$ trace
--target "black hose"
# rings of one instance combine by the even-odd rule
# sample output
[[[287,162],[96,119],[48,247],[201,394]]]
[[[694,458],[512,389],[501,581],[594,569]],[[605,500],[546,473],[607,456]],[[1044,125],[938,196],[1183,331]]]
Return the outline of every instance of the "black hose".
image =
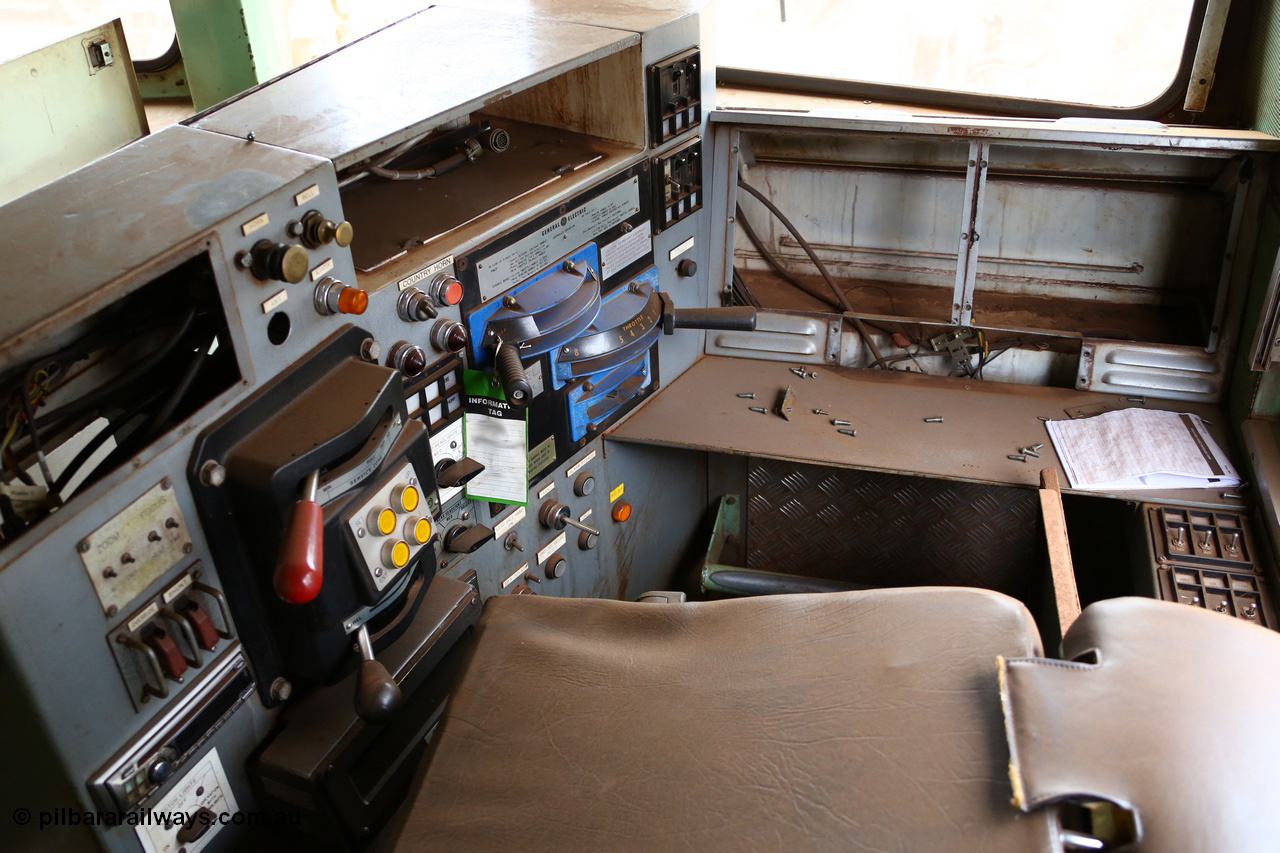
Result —
[[[183,318],[175,331],[162,345],[149,355],[139,360],[102,386],[57,409],[45,413],[37,419],[36,425],[42,428],[81,414],[105,399],[109,399],[121,389],[132,383],[155,367],[175,349],[187,333],[195,319],[197,311],[193,306]]]
[[[156,393],[151,395],[120,416],[111,421],[88,442],[62,471],[53,486],[53,492],[60,493],[68,485],[80,468],[84,466],[103,444],[136,417],[160,395]]]
[[[794,237],[818,270],[839,302],[846,316],[854,326],[857,332],[872,354],[874,364],[884,368],[883,356],[860,318],[853,314],[853,308],[842,290],[836,283],[824,264],[809,244],[785,215],[762,193],[739,178],[738,185],[754,197],[773,213]]]

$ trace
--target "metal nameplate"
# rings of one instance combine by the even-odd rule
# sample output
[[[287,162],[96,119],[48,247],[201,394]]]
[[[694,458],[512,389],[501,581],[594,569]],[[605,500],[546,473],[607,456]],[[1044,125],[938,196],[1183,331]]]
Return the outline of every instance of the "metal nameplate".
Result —
[[[157,484],[78,544],[79,555],[105,613],[113,615],[128,604],[168,570],[181,560],[191,544],[187,526],[169,479],[167,479]]]
[[[540,272],[553,262],[588,242],[597,235],[614,227],[639,212],[639,178],[633,178],[570,211],[546,226],[475,264],[482,301],[486,301]]]

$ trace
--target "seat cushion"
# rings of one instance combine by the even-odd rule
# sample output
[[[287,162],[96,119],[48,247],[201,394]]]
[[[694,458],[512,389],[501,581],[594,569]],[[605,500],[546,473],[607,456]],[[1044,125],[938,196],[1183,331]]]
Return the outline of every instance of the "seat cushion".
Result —
[[[914,588],[667,605],[506,595],[488,600],[469,661],[434,741],[428,768],[417,779],[393,838],[403,849],[714,849],[1037,850],[1056,841],[1054,823],[1044,813],[1022,814],[1013,808],[995,659],[1039,654],[1038,632],[1022,604],[1001,594],[973,589]]]
[[[1143,852],[1188,850],[1275,851],[1280,843],[1280,775],[1280,738],[1275,733],[1280,714],[1280,689],[1273,675],[1280,669],[1280,634],[1237,618],[1182,604],[1138,598],[1121,598],[1092,603],[1062,639],[1065,660],[1007,660],[1004,683],[1009,742],[1015,750],[1011,768],[1019,805],[1028,811],[1063,799],[1109,800],[1136,812],[1139,846]]]

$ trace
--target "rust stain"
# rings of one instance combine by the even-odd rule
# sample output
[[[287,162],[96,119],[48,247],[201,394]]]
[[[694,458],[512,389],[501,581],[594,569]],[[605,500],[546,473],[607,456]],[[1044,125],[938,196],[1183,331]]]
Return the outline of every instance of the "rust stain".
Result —
[[[960,126],[951,126],[946,129],[951,134],[959,136],[977,136],[984,137],[990,134],[989,129],[983,128],[971,128]]]

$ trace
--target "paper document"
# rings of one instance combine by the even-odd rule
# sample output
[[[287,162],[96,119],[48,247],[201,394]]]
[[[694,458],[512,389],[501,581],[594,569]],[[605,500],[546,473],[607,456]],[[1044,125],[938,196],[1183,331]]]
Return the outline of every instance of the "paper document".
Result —
[[[1079,419],[1049,421],[1046,425],[1071,487],[1082,490],[1213,488],[1238,486],[1241,478],[1210,435],[1201,417],[1191,414],[1141,409],[1127,409]]]
[[[466,494],[469,498],[522,505],[527,502],[528,475],[527,410],[513,406],[505,399],[501,387],[492,381],[489,373],[477,371],[465,371],[464,447],[467,456],[483,464],[486,469],[466,484]]]

